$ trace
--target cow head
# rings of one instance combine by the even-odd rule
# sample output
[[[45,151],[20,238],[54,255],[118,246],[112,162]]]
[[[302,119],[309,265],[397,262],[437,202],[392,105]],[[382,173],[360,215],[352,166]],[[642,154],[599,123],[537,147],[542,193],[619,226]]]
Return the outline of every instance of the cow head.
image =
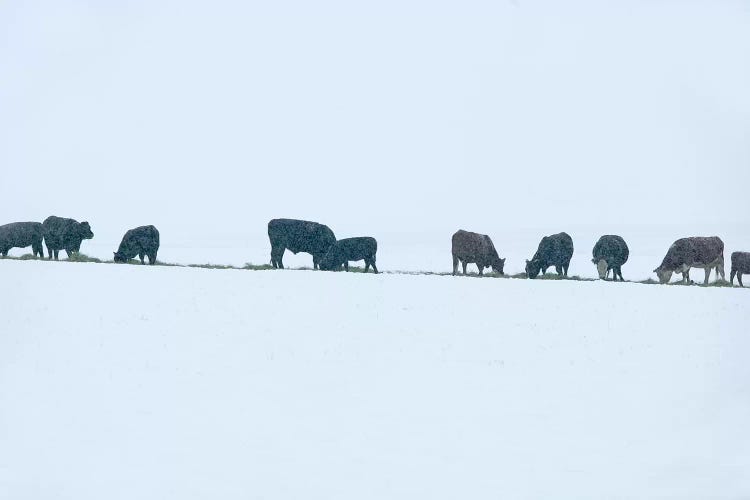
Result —
[[[664,284],[669,282],[672,276],[673,272],[672,270],[668,270],[661,267],[659,267],[654,270],[654,271],[657,275],[659,279],[660,283]]]
[[[541,265],[539,261],[535,260],[530,261],[526,260],[525,270],[528,278],[532,279],[536,277],[539,273],[541,269]]]
[[[506,259],[502,258],[498,258],[495,262],[491,264],[493,271],[501,275],[504,275],[504,264]]]
[[[594,259],[592,259],[592,262],[596,264],[597,269],[599,277],[603,280],[607,278],[608,265],[607,261],[601,258],[598,262]]]
[[[118,252],[114,252],[114,257],[113,259],[115,263],[122,263],[127,262],[127,258],[122,254]]]
[[[338,270],[343,264],[340,263],[336,266],[336,252],[331,248],[319,261],[318,265],[319,265],[320,270],[327,271]]]
[[[84,221],[84,222],[79,223],[78,229],[80,237],[83,239],[91,239],[95,236],[91,230],[90,226],[88,222]]]

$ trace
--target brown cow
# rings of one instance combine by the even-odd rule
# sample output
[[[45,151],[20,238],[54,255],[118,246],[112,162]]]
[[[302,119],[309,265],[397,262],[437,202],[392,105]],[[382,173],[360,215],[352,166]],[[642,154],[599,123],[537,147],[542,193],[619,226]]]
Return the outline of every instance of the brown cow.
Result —
[[[499,258],[498,254],[489,236],[463,230],[458,230],[452,237],[453,275],[456,275],[459,260],[462,264],[464,276],[466,273],[467,264],[474,262],[477,266],[481,276],[485,267],[491,267],[496,272],[500,274],[504,274],[504,267],[505,259]]]
[[[725,243],[718,237],[691,237],[679,239],[671,245],[660,266],[654,270],[661,283],[667,283],[671,278],[673,272],[683,273],[683,283],[691,283],[689,275],[690,268],[703,268],[705,272],[704,284],[708,284],[711,269],[716,269],[717,279],[719,274],[725,280],[723,252]]]

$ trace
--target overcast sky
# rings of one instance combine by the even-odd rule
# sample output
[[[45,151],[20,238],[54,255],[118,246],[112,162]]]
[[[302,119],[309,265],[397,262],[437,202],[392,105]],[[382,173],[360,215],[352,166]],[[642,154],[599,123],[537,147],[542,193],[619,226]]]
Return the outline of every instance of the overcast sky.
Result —
[[[90,221],[96,234],[121,234],[126,228],[152,223],[161,228],[163,241],[189,241],[215,234],[265,237],[268,218],[291,217],[322,221],[344,234],[472,229],[488,232],[585,224],[611,233],[613,226],[682,223],[748,225],[750,176],[750,3],[738,1],[671,2],[469,1],[294,2],[49,1],[12,1],[0,3],[0,145],[2,222],[43,219],[52,214]]]

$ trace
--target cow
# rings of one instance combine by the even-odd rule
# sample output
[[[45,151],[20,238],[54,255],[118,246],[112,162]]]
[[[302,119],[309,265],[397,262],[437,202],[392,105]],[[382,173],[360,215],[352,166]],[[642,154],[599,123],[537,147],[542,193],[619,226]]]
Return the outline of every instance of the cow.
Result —
[[[159,231],[152,225],[147,225],[128,230],[125,234],[116,253],[114,251],[114,262],[119,263],[126,262],[138,255],[142,265],[145,264],[144,256],[148,256],[150,266],[155,264],[160,243]]]
[[[78,222],[74,219],[62,218],[54,216],[49,216],[43,223],[43,233],[48,252],[48,258],[52,260],[53,252],[55,260],[58,260],[59,251],[64,249],[69,258],[75,252],[79,252],[82,240],[87,239],[92,239],[94,235],[88,222]]]
[[[501,259],[498,254],[490,237],[486,235],[463,230],[459,230],[453,234],[452,239],[453,275],[456,276],[459,262],[462,264],[463,274],[466,275],[467,271],[467,265],[473,263],[477,265],[479,276],[483,275],[483,268],[492,267],[493,271],[501,275],[504,275],[504,268],[505,258]]]
[[[731,261],[730,284],[733,284],[734,277],[736,275],[740,286],[743,287],[742,278],[742,274],[750,274],[750,252],[733,252],[731,255]]]
[[[364,260],[366,273],[371,265],[374,273],[378,273],[376,262],[377,242],[375,238],[369,237],[354,237],[339,240],[334,243],[319,263],[320,269],[328,271],[333,270],[340,270],[342,264],[347,272],[349,269],[348,262],[353,261]]]
[[[621,266],[628,261],[629,251],[627,244],[621,236],[615,235],[603,235],[597,242],[594,247],[592,252],[593,256],[592,262],[596,265],[600,279],[605,280],[608,275],[610,270],[613,270],[613,281],[617,281],[618,274],[621,281],[624,281],[621,270]]]
[[[34,256],[44,257],[42,244],[43,236],[43,228],[42,223],[36,222],[16,222],[0,226],[0,253],[3,257],[7,257],[8,251],[12,248],[23,248],[31,246],[32,250]]]
[[[303,252],[313,255],[313,269],[318,269],[320,261],[336,241],[334,233],[328,226],[314,222],[292,219],[274,219],[268,222],[268,233],[271,246],[271,263],[273,267],[283,269],[282,257],[287,248],[295,254]]]
[[[704,284],[708,284],[711,269],[716,269],[717,279],[720,273],[722,280],[725,278],[723,253],[724,243],[718,236],[711,237],[691,237],[678,239],[670,246],[660,266],[654,270],[662,284],[669,282],[673,272],[683,273],[683,283],[691,283],[689,272],[690,268],[703,268],[705,272]]]
[[[572,257],[574,249],[572,238],[566,232],[562,232],[552,235],[544,236],[540,242],[537,250],[531,260],[526,260],[526,271],[527,277],[532,279],[536,277],[540,271],[544,274],[549,266],[555,266],[558,275],[567,276],[570,261]]]

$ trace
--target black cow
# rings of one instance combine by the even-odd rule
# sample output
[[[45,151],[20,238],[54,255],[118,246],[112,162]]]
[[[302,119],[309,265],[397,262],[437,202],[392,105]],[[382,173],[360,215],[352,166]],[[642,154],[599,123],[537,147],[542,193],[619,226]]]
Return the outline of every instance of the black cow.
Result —
[[[574,249],[572,238],[565,232],[543,237],[536,252],[530,261],[526,259],[526,272],[528,277],[533,279],[538,275],[540,271],[544,274],[549,266],[555,266],[558,275],[567,276],[570,261],[572,257]]]
[[[355,261],[364,260],[366,273],[371,265],[375,274],[378,274],[376,263],[377,241],[371,237],[355,237],[353,238],[346,238],[338,241],[332,245],[326,254],[320,261],[319,265],[321,270],[340,270],[342,264],[347,272],[348,266],[349,261]]]
[[[114,262],[126,262],[138,255],[142,264],[145,264],[144,256],[148,256],[150,265],[155,265],[160,242],[159,231],[152,225],[142,226],[127,231],[124,236],[119,246],[118,251],[114,253]]]
[[[43,227],[41,223],[35,222],[16,222],[0,226],[0,253],[3,257],[7,256],[8,252],[11,248],[24,248],[31,245],[34,256],[44,257],[42,244],[43,234]]]
[[[64,249],[69,258],[74,252],[79,252],[81,243],[83,239],[90,239],[94,237],[93,233],[88,222],[78,222],[74,219],[62,218],[54,216],[49,216],[43,223],[43,233],[48,252],[48,258],[51,259],[54,251],[54,260],[58,260],[59,251]]]
[[[462,230],[458,230],[452,237],[453,275],[456,275],[459,261],[461,262],[463,270],[463,274],[466,275],[467,265],[474,262],[478,267],[479,275],[482,275],[484,268],[491,266],[494,272],[503,275],[505,259],[501,259],[498,254],[490,237],[486,235]]]
[[[704,284],[708,283],[711,270],[716,268],[717,280],[720,273],[722,281],[725,277],[724,268],[724,259],[723,255],[724,243],[718,236],[711,237],[689,237],[676,240],[670,247],[660,266],[654,270],[661,283],[667,283],[671,278],[673,272],[683,273],[683,283],[690,283],[689,270],[693,267],[705,269],[705,277]]]
[[[592,262],[596,265],[600,279],[606,279],[610,270],[613,270],[613,281],[617,281],[618,274],[621,281],[624,281],[621,270],[621,266],[628,261],[629,254],[629,250],[627,245],[623,238],[617,235],[604,235],[598,240],[593,249],[593,257]]]
[[[268,224],[268,233],[271,246],[271,263],[274,268],[283,268],[282,258],[285,250],[288,249],[294,253],[305,252],[313,255],[313,265],[316,270],[321,260],[336,241],[334,233],[328,226],[314,222],[291,219],[273,219]]]
[[[734,277],[736,275],[740,286],[743,287],[742,278],[742,274],[750,274],[750,252],[733,252],[731,255],[731,263],[730,284],[733,284]]]

